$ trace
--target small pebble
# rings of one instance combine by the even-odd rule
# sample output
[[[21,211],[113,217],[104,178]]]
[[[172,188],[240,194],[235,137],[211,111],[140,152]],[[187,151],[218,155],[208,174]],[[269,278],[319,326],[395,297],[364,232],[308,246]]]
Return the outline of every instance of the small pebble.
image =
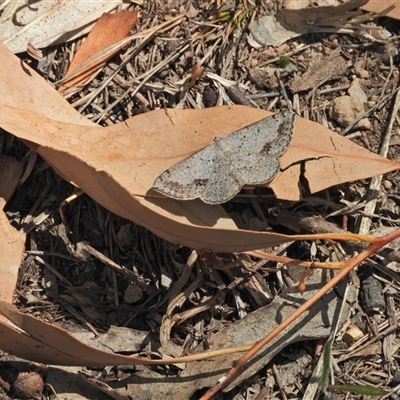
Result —
[[[366,70],[361,68],[355,68],[355,72],[358,77],[362,79],[368,79],[370,75],[369,76],[369,71]]]
[[[364,102],[368,101],[367,100],[367,97],[360,84],[360,80],[357,78],[355,79],[354,79],[350,85],[349,90],[348,88],[348,93],[352,98],[360,100]]]
[[[277,52],[280,54],[287,53],[290,49],[288,44],[285,43],[283,44],[282,45],[278,47]]]
[[[277,57],[277,53],[275,49],[273,47],[270,46],[262,51],[263,59],[272,59]]]
[[[278,82],[275,73],[275,68],[266,66],[268,67],[262,68],[260,68],[250,69],[249,73],[252,80],[258,87],[262,88],[266,87],[270,88],[274,88],[278,86]]]
[[[331,118],[335,120],[341,127],[345,128],[355,120],[359,116],[364,113],[364,102],[358,99],[353,98],[349,96],[341,96],[336,98],[331,102],[330,109]],[[370,122],[367,117],[358,122],[356,126],[358,129],[362,129],[369,130],[371,126]]]
[[[284,8],[286,9],[295,10],[306,8],[310,6],[311,2],[311,0],[304,0],[300,1],[296,0],[285,0],[284,4]]]
[[[383,187],[387,190],[388,190],[392,189],[393,185],[392,184],[389,180],[384,180],[382,183]]]
[[[218,95],[215,89],[209,86],[206,86],[204,92],[203,97],[203,101],[204,105],[206,108],[210,107],[214,107],[216,104],[218,99]]]
[[[252,58],[254,59],[251,59],[250,63],[250,67],[253,68],[257,66],[258,64],[258,59]]]
[[[134,284],[129,284],[124,293],[124,301],[128,304],[132,304],[142,299],[143,297],[143,290],[138,285]]]
[[[42,394],[44,387],[44,383],[41,375],[35,372],[20,372],[12,386],[12,391],[18,399],[27,400],[38,400],[42,398]]]

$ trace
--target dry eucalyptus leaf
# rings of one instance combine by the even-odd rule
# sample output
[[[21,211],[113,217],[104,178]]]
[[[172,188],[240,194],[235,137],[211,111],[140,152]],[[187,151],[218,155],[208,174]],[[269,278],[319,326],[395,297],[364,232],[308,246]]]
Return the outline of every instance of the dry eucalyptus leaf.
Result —
[[[297,10],[281,9],[274,15],[263,16],[255,20],[249,27],[254,38],[259,44],[264,45],[280,46],[288,40],[307,33],[318,32],[338,32],[343,25],[346,17],[346,13],[367,3],[368,0],[351,0],[338,6],[317,7],[313,7]]]
[[[400,0],[369,0],[368,3],[361,7],[363,10],[375,13],[379,13],[381,12],[387,8],[393,5],[397,6],[387,14],[385,16],[400,20]]]
[[[2,261],[0,265],[0,300],[6,301],[12,303],[14,292],[16,286],[21,258],[25,243],[26,238],[25,234],[18,232],[15,228],[11,226],[7,217],[3,210],[7,202],[13,194],[17,186],[23,171],[23,167],[22,163],[10,157],[4,155],[0,155],[0,248]]]
[[[50,0],[35,2],[36,11],[33,11],[25,1],[20,1],[19,7],[14,7],[9,18],[0,22],[0,42],[4,43],[13,52],[18,53],[26,51],[28,44],[30,43],[37,48],[43,48],[76,39],[90,31],[94,23],[103,13],[108,12],[116,8],[124,2],[120,1],[113,1],[105,0],[89,1],[71,0],[67,1]],[[17,3],[17,0],[13,0],[10,4]]]
[[[91,127],[52,120],[33,112],[0,104],[0,123],[3,128],[25,140],[65,179],[75,184],[101,204],[115,213],[146,227],[167,240],[199,249],[209,249],[219,251],[241,251],[264,247],[287,241],[289,237],[272,233],[238,230],[221,207],[204,204],[201,200],[183,201],[160,198],[149,190],[157,176],[167,168],[211,142],[217,130],[222,138],[242,125],[246,125],[269,114],[263,111],[241,106],[232,106],[198,110],[160,110],[136,116],[120,124],[104,128],[96,126]],[[302,173],[307,180],[311,194],[333,185],[399,169],[399,164],[376,155],[316,123],[298,118],[291,147],[280,159],[282,171],[269,185],[280,199],[299,200],[299,182]],[[304,172],[300,171],[303,162]]]
[[[193,248],[227,252],[243,251],[273,246],[293,239],[289,236],[268,232],[246,231],[238,228],[221,206],[207,205],[198,200],[190,201],[180,201],[164,198],[150,191],[153,182],[163,171],[203,147],[213,142],[215,136],[224,137],[238,129],[268,116],[269,112],[243,106],[228,106],[197,110],[158,110],[136,116],[116,125],[105,127],[95,125],[76,112],[56,91],[0,44],[0,54],[3,62],[0,74],[0,126],[25,141],[44,158],[64,179],[75,184],[102,205],[116,214],[140,224],[166,240]],[[269,186],[280,199],[297,200],[301,198],[300,181],[306,179],[311,193],[345,182],[369,177],[398,169],[400,164],[381,157],[362,148],[319,124],[297,117],[292,143],[287,152],[280,159],[281,171]]]
[[[347,69],[347,62],[341,55],[341,50],[338,48],[332,52],[329,56],[324,57],[322,54],[318,54],[312,62],[306,72],[300,75],[296,76],[289,86],[294,93],[307,90],[311,88],[316,88],[326,81],[341,78]]]
[[[33,361],[56,365],[84,366],[88,365],[102,367],[109,365],[133,365],[148,364],[138,358],[107,352],[91,346],[77,339],[64,330],[30,315],[24,314],[8,303],[0,301],[0,314],[6,317],[23,331],[18,330],[0,322],[0,348],[19,357]],[[303,296],[299,293],[296,285],[282,293],[272,303],[253,312],[214,336],[213,349],[236,347],[256,342],[271,331],[292,313],[297,304],[314,295],[328,278],[326,271],[319,270],[310,275],[307,280],[308,288]],[[246,370],[235,382],[240,382],[249,377],[265,365],[272,357],[289,344],[302,340],[316,339],[328,336],[335,320],[339,317],[338,313],[341,307],[341,301],[336,291],[331,291],[308,312],[299,318],[294,326],[290,327],[263,349]],[[156,392],[162,388],[167,392],[178,389],[188,398],[198,388],[211,385],[223,372],[230,368],[232,361],[238,358],[237,353],[212,359],[188,364],[181,376],[172,382],[166,377],[159,376],[161,386],[150,387],[155,383],[151,381],[154,376],[152,370],[143,370],[129,379],[129,385],[117,384],[125,394],[132,389],[142,393],[151,390]],[[348,317],[349,306],[341,317],[341,322]],[[206,376],[198,376],[199,371],[209,371]],[[196,385],[187,385],[188,379],[195,381]],[[342,292],[344,281],[337,290]]]
[[[103,51],[110,46],[125,38],[129,33],[137,19],[137,10],[124,10],[113,14],[105,13],[99,18],[81,46],[78,49],[73,58],[63,81],[67,82],[57,90],[62,92],[71,88],[75,88],[85,83],[88,78],[96,71],[102,68],[106,61],[114,56],[120,50],[117,46],[114,51],[108,52]],[[80,73],[71,79],[68,78],[78,69],[80,69]]]
[[[116,365],[121,364],[126,365],[143,364],[143,362],[134,357],[125,356],[117,354],[109,353],[88,346],[68,333],[67,331],[40,320],[30,315],[23,314],[15,307],[7,302],[0,301],[0,314],[19,327],[22,331],[13,327],[8,323],[0,322],[0,349],[6,351],[24,359],[56,365],[95,366]]]

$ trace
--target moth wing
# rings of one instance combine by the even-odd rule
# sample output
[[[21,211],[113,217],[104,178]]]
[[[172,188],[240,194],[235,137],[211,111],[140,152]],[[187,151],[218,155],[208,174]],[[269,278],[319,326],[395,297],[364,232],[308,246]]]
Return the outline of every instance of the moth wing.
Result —
[[[170,197],[181,200],[192,200],[200,197],[208,184],[214,163],[215,155],[215,144],[211,144],[184,159],[162,173],[154,182],[152,189]]]
[[[203,202],[210,204],[220,204],[228,201],[234,197],[241,189],[243,185],[237,178],[234,172],[234,166],[232,165],[231,158],[226,156],[216,148],[216,155],[208,184],[204,192],[200,197]]]
[[[289,146],[293,135],[295,120],[295,113],[291,112],[285,112],[272,115],[240,129],[237,131],[222,139],[224,145],[232,149],[236,149],[235,153],[239,154],[254,153],[262,153],[274,156],[283,154]]]
[[[271,156],[263,154],[251,153],[244,154],[233,157],[233,165],[235,166],[234,173],[238,181],[241,181],[245,185],[257,185],[264,184],[272,180],[279,170],[279,160],[278,156]]]
[[[224,138],[218,140],[218,146],[214,143],[202,149],[176,164],[161,174],[155,181],[151,188],[170,197],[182,200],[191,200],[200,197],[206,204],[218,204],[226,202],[235,196],[245,184],[262,184],[271,180],[279,170],[279,161],[278,156],[284,153],[289,145],[293,134],[295,119],[295,115],[292,111],[273,115],[241,129]]]

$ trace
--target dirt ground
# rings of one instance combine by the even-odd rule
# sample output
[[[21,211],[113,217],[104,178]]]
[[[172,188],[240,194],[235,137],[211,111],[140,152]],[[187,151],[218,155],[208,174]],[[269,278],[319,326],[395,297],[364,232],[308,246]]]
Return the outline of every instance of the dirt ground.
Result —
[[[110,350],[130,355],[131,335],[135,336],[137,354],[150,357],[187,354],[214,349],[215,345],[230,344],[235,331],[251,336],[240,323],[244,318],[263,334],[262,310],[272,320],[276,319],[270,305],[285,300],[299,305],[303,299],[297,292],[303,269],[261,259],[254,254],[200,252],[167,242],[144,228],[111,213],[85,194],[60,208],[60,204],[76,190],[39,157],[29,177],[19,188],[7,207],[7,214],[12,224],[27,232],[26,247],[20,270],[15,303],[21,311],[58,325],[85,341],[86,332],[103,339],[112,326],[127,329],[118,333],[124,340],[117,345],[115,336],[102,340]],[[169,30],[156,32],[128,63],[123,63],[135,43],[129,44],[110,60],[99,73],[78,91],[67,96],[69,103],[93,122],[106,126],[158,108],[205,108],[236,103],[278,112],[289,110],[279,83],[284,85],[293,109],[299,116],[319,123],[376,154],[381,150],[399,84],[399,22],[385,16],[374,23],[391,34],[388,39],[377,39],[356,28],[358,23],[342,17],[341,24],[352,25],[353,33],[336,33],[314,30],[288,40],[277,46],[258,44],[251,35],[252,22],[283,7],[280,1],[248,2],[220,5],[214,2],[148,1],[142,6],[130,6],[141,10],[133,32],[153,27],[181,13],[186,13],[186,18]],[[331,356],[331,382],[337,384],[368,385],[386,390],[392,400],[400,397],[398,365],[399,265],[396,242],[387,248],[394,251],[390,258],[384,251],[374,255],[345,281],[352,290],[342,317],[333,312],[321,320],[306,320],[292,328],[291,334],[252,369],[228,391],[217,395],[215,399],[297,399],[310,398],[369,399],[372,395],[335,391],[319,395],[310,388],[319,379],[315,372],[331,328],[336,328]],[[305,182],[302,201],[277,200],[266,188],[246,189],[223,206],[240,228],[274,231],[287,234],[327,232],[334,228],[358,234],[365,218],[372,222],[366,234],[381,236],[399,226],[399,173],[393,172],[384,176],[378,188],[377,202],[374,211],[364,211],[371,197],[369,179],[343,183],[317,193],[308,193]],[[84,368],[78,379],[77,368],[69,371],[27,363],[4,353],[0,367],[1,398],[31,398],[15,384],[17,374],[35,371],[60,394],[58,398],[111,398],[120,399],[161,398],[164,389],[164,398],[197,399],[224,374],[216,374],[210,382],[203,379],[213,365],[200,363],[187,372],[185,365],[149,367],[139,366],[115,366],[102,369]],[[318,262],[343,260],[362,250],[350,243],[339,244],[323,240],[294,242],[266,250],[277,255]],[[44,54],[53,53],[53,60],[41,74],[54,86],[65,74],[65,63],[83,42],[79,40],[44,50]],[[25,145],[5,132],[0,132],[3,153],[22,160],[28,150]],[[399,160],[399,118],[395,117],[385,158]],[[346,286],[339,286],[329,300],[320,300],[320,309],[339,310]],[[305,278],[307,290],[314,290],[313,284],[328,277],[324,274]],[[77,243],[89,245],[90,256],[79,258]],[[74,396],[57,384],[69,381],[76,389]],[[36,398],[56,398],[49,385]],[[21,58],[38,71],[38,63],[25,53]],[[142,383],[140,394],[128,391],[138,383]],[[104,90],[100,85],[116,72]],[[152,67],[155,72],[141,80]]]

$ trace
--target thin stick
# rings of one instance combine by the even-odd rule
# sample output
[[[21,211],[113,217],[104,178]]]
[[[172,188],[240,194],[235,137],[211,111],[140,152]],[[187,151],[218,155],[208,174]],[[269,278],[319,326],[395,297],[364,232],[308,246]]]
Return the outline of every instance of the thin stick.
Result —
[[[289,112],[293,112],[293,109],[290,101],[289,100],[287,93],[282,80],[280,76],[280,74],[278,70],[276,70],[275,73],[277,77],[281,90],[283,96],[287,104]]]

